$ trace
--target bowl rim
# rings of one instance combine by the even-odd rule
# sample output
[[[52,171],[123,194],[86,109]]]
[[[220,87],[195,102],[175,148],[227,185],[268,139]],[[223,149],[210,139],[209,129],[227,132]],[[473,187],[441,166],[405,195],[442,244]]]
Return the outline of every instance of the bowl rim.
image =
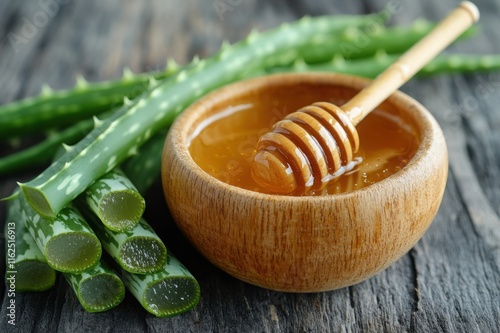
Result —
[[[244,196],[253,200],[274,201],[283,201],[300,202],[304,201],[321,203],[325,201],[334,200],[380,191],[380,187],[386,186],[390,182],[397,183],[416,176],[411,174],[418,173],[419,165],[424,162],[425,158],[430,152],[434,146],[438,145],[436,138],[439,134],[444,139],[441,129],[433,115],[420,103],[400,90],[395,92],[384,102],[405,105],[416,125],[421,137],[421,141],[417,150],[407,165],[399,171],[380,181],[365,187],[345,192],[326,195],[303,195],[299,196],[291,195],[261,193],[226,183],[210,175],[196,163],[189,152],[188,139],[201,115],[206,114],[212,106],[235,95],[243,95],[245,90],[260,88],[270,83],[278,84],[294,78],[305,84],[314,84],[314,82],[328,82],[351,89],[359,90],[368,85],[371,80],[363,77],[337,73],[313,72],[301,72],[299,73],[287,73],[271,74],[243,80],[226,85],[205,95],[186,108],[174,121],[167,135],[166,142],[171,141],[171,149],[178,153],[182,164],[202,181],[226,191],[236,193],[240,196]]]

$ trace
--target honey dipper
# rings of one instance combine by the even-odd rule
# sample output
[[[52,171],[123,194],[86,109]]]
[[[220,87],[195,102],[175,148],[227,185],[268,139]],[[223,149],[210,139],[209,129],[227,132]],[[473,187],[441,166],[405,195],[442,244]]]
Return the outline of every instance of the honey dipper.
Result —
[[[252,176],[257,183],[271,191],[280,194],[287,194],[321,189],[330,181],[351,167],[354,156],[359,146],[359,139],[355,126],[375,108],[420,70],[426,64],[479,19],[479,11],[473,3],[466,1],[461,3],[426,36],[410,49],[366,87],[341,107],[327,102],[318,102],[300,109],[274,124],[271,130],[258,139],[257,150],[252,162]]]

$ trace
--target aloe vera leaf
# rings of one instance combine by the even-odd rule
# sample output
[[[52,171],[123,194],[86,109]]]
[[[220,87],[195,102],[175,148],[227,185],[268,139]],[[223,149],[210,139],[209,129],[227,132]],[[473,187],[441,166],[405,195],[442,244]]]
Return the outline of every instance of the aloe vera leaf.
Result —
[[[168,126],[181,111],[199,97],[221,86],[239,79],[249,73],[260,70],[267,58],[282,54],[284,63],[296,58],[298,53],[292,51],[302,46],[321,47],[313,40],[314,36],[334,34],[340,27],[344,28],[348,22],[359,24],[363,22],[359,17],[327,17],[302,19],[293,24],[285,25],[260,35],[252,34],[244,40],[224,49],[212,58],[200,61],[159,84],[116,112],[77,144],[72,151],[65,154],[37,177],[28,183],[20,184],[22,190],[31,206],[42,216],[52,218],[64,207],[81,193],[94,181],[137,152],[138,148],[160,129]],[[367,21],[374,18],[362,17]],[[276,65],[281,64],[276,60]]]
[[[70,127],[59,132],[54,133],[50,135],[44,140],[37,144],[28,148],[1,158],[0,159],[0,175],[4,175],[29,169],[38,166],[49,165],[52,160],[52,158],[62,143],[73,144],[77,142],[92,130],[94,123],[91,118],[81,121]]]
[[[444,73],[474,73],[500,70],[500,55],[497,54],[485,55],[455,54],[443,55],[436,58],[421,70],[417,75],[426,76]]]
[[[369,78],[374,78],[397,60],[401,56],[398,54],[388,54],[382,53],[373,57],[353,60],[346,60],[341,57],[334,57],[333,61],[317,64],[307,64],[303,61],[299,60],[292,66],[276,67],[267,71],[267,73],[290,72],[333,72],[361,76]],[[452,54],[450,55],[444,54],[438,56],[432,60],[417,73],[417,76],[429,76],[444,73],[475,73],[479,72],[500,70],[500,55],[486,55]]]
[[[193,276],[169,251],[168,257],[165,264],[162,269],[157,272],[150,274],[142,275],[130,273],[121,269],[121,277],[126,287],[135,297],[146,310],[158,317],[172,317],[188,311],[192,309],[198,304],[200,296],[200,287],[197,281]]]
[[[15,286],[15,291],[43,291],[49,289],[54,286],[56,277],[56,271],[48,265],[47,261],[43,254],[38,247],[33,238],[27,230],[23,216],[21,212],[19,201],[13,200],[8,203],[6,225],[5,223],[6,262],[7,269],[6,276],[8,285],[12,282]]]
[[[125,288],[121,278],[102,260],[96,265],[87,271],[77,274],[63,273],[63,275],[70,286],[71,286],[83,308],[88,312],[101,312],[109,310],[117,306],[123,301],[125,294]]]
[[[334,39],[326,37],[323,35],[315,37],[324,46],[321,48],[315,48],[307,47],[298,51],[299,58],[305,62],[311,64],[325,62],[334,54],[339,54],[346,59],[357,59],[370,57],[382,50],[386,53],[403,53],[412,46],[433,30],[438,25],[434,22],[418,19],[408,26],[400,26],[386,27],[379,22],[375,22],[375,24],[363,26],[352,26],[344,30],[344,32]],[[464,32],[459,38],[459,40],[467,39],[476,34],[478,28],[475,25]]]
[[[123,269],[133,273],[142,274],[150,273],[159,270],[164,264],[167,258],[167,250],[164,244],[160,238],[143,218],[133,229],[121,232],[116,232],[105,227],[95,214],[86,209],[82,209],[83,214],[96,233],[106,251]]]
[[[44,255],[49,265],[54,269],[61,272],[78,273],[86,270],[94,266],[100,259],[102,251],[101,244],[96,235],[76,209],[71,204],[66,207],[52,220],[45,219],[35,212],[26,201],[23,195],[20,193],[9,200],[19,200],[22,217],[25,219],[27,229]]]
[[[95,83],[88,83],[83,78],[79,78],[74,88],[65,90],[53,91],[46,86],[39,95],[10,103],[0,106],[0,140],[20,136],[26,133],[40,133],[49,129],[71,124],[81,120],[86,119],[121,105],[125,96],[131,99],[139,95],[149,87],[151,79],[161,80],[173,74],[177,69],[177,65],[173,61],[164,71],[143,73],[136,75],[132,74],[130,70],[124,70],[124,74],[120,80],[106,81]]]
[[[145,210],[145,201],[134,185],[119,168],[115,168],[101,177],[88,187],[79,198],[92,212],[97,215],[104,225],[106,227],[116,232],[121,232],[133,229],[139,222]]]

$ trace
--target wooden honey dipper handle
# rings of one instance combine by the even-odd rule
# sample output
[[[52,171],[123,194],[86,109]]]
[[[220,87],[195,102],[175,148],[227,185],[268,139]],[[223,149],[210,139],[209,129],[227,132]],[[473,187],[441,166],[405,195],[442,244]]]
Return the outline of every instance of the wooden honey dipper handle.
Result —
[[[367,115],[395,91],[398,89],[420,70],[424,66],[458,37],[468,28],[479,19],[479,12],[476,6],[472,2],[464,1],[444,19],[426,36],[411,48],[386,70],[382,73],[368,86],[341,107],[349,116],[353,124],[356,125]]]
[[[353,167],[353,156],[358,151],[359,138],[355,127],[360,121],[422,68],[426,64],[479,19],[479,12],[475,5],[467,1],[462,3],[437,25],[433,31],[416,44],[370,84],[341,107],[325,102],[314,103],[288,115],[283,119],[274,124],[273,129],[259,138],[252,164],[252,176],[257,183],[276,193],[295,193],[321,189],[331,180]]]

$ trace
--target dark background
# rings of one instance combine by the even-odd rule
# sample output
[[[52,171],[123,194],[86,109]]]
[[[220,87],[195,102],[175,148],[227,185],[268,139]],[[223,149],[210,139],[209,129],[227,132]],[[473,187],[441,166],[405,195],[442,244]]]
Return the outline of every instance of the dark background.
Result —
[[[16,295],[16,328],[7,324],[6,310],[8,298],[4,296],[0,316],[0,331],[39,332],[385,332],[497,332],[500,325],[500,111],[500,73],[484,73],[471,75],[451,75],[414,79],[401,89],[427,107],[442,126],[449,147],[450,165],[448,184],[443,202],[435,221],[419,243],[406,255],[386,270],[369,280],[354,286],[330,292],[307,294],[286,294],[258,288],[239,281],[222,272],[203,259],[182,237],[168,217],[159,183],[152,188],[147,197],[147,218],[160,233],[166,244],[199,280],[202,290],[201,302],[194,310],[174,318],[156,318],[145,311],[131,294],[127,294],[124,303],[107,313],[89,314],[83,310],[66,282],[59,276],[57,285],[51,291]],[[346,1],[314,0],[275,1],[227,0],[121,0],[60,0],[58,7],[45,7],[50,1],[28,0],[24,1],[0,0],[0,104],[37,94],[44,82],[56,89],[73,87],[77,75],[83,75],[89,82],[119,78],[125,66],[135,73],[163,68],[168,57],[185,64],[194,56],[207,57],[216,52],[224,39],[234,42],[246,36],[252,28],[261,31],[306,15],[341,14],[358,14],[379,11],[389,4],[398,9],[391,23],[404,25],[418,18],[440,20],[459,2],[450,0]],[[472,39],[450,47],[448,51],[481,54],[500,53],[500,0],[478,0],[477,4],[481,12],[481,32]],[[23,44],[12,45],[7,37],[10,32],[19,33],[28,19],[32,21],[42,11],[51,14]],[[30,179],[41,170],[35,169],[0,180],[0,196],[9,194],[17,181]],[[3,156],[12,150],[12,146],[1,143],[0,152]],[[0,224],[5,222],[5,204],[0,202]],[[216,10],[221,3],[228,11]]]

